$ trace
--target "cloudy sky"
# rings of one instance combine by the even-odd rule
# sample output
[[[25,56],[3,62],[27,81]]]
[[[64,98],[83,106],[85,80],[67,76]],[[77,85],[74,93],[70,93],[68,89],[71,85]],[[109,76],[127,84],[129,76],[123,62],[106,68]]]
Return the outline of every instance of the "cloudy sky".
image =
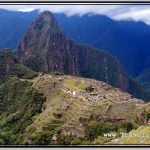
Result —
[[[56,12],[61,13],[63,12],[64,13],[68,16],[77,15],[81,16],[88,13],[93,14],[104,14],[116,20],[130,20],[139,21],[143,21],[148,24],[150,24],[150,5],[0,5],[0,8],[12,10],[23,11],[31,11],[35,9],[40,9],[40,11],[47,10],[49,10],[56,13]]]

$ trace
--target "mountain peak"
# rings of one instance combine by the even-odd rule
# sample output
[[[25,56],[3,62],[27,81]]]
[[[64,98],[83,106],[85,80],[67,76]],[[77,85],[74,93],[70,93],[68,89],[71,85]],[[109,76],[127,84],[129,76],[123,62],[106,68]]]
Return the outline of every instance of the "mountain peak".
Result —
[[[55,18],[54,18],[52,13],[49,11],[44,11],[40,13],[37,18],[42,18],[46,21],[48,22],[53,21],[55,21]],[[49,19],[51,20],[48,20]]]
[[[46,10],[42,12],[38,15],[42,15],[49,16],[53,17],[52,12]]]
[[[44,27],[45,29],[45,25],[47,28],[57,28],[57,26],[58,26],[56,21],[53,15],[50,11],[44,11],[42,12],[41,12],[35,20],[32,25],[36,28],[34,29],[42,29]]]
[[[48,44],[49,46],[48,42],[52,43],[51,37],[57,36],[56,35],[57,33],[61,33],[62,32],[57,23],[57,22],[50,11],[44,11],[40,13],[32,23],[28,29],[28,30],[23,38],[20,42],[19,46],[18,47],[17,55],[19,58],[23,56],[23,55],[27,55],[28,56],[34,54],[32,53],[37,53],[43,49],[48,50],[48,46],[47,48]],[[27,49],[27,47],[30,47],[30,49]],[[46,47],[46,48],[43,47],[47,46]]]

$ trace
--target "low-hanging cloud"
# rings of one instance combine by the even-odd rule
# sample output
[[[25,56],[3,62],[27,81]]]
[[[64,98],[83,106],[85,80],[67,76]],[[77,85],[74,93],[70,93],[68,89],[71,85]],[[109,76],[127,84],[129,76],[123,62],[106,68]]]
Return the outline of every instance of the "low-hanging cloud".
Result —
[[[0,8],[11,10],[24,11],[28,12],[34,10],[34,9],[38,9],[41,11],[48,10],[54,13],[64,13],[68,16],[77,15],[81,16],[86,14],[89,13],[92,15],[97,14],[101,14],[106,15],[111,18],[115,20],[127,20],[142,21],[148,24],[150,24],[150,5],[10,5],[2,5]]]

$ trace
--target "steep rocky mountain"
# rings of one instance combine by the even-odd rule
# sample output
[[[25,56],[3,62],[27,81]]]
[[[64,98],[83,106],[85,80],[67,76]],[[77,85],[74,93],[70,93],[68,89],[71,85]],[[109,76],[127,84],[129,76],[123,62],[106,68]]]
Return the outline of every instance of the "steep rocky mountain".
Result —
[[[69,37],[80,43],[89,44],[109,52],[118,59],[125,68],[128,73],[133,76],[136,76],[146,69],[150,68],[149,63],[150,58],[148,50],[150,46],[149,41],[150,31],[150,27],[141,21],[137,22],[133,21],[115,21],[106,16],[102,15],[90,15],[88,14],[81,17],[77,16],[73,16],[69,17],[63,14],[54,14],[58,22],[63,29],[65,33]],[[29,25],[39,13],[38,10],[33,11],[29,12],[9,11],[8,10],[0,9],[0,19],[2,23],[0,25],[0,49],[7,47],[13,50],[17,47],[20,38],[24,35]]]
[[[37,15],[38,14],[38,10],[32,11],[33,12],[28,12],[10,11],[2,9],[0,9],[0,42],[0,49],[7,48],[14,50],[17,46],[18,43],[20,39],[23,35],[27,29],[29,25]]]
[[[33,22],[20,42],[18,46],[18,51],[17,49],[16,55],[20,61],[20,62],[36,71],[45,72],[51,72],[55,71],[62,72],[66,74],[77,75],[85,77],[92,78],[104,81],[109,84],[116,87],[129,92],[135,96],[140,98],[147,99],[147,95],[141,85],[132,79],[128,77],[123,68],[120,64],[119,61],[105,51],[99,50],[89,46],[76,44],[75,42],[67,38],[63,32],[58,25],[53,15],[49,11],[45,11],[39,15]]]
[[[83,78],[65,75],[60,75],[40,74],[35,78],[27,79],[11,76],[4,84],[0,85],[0,144],[5,145],[55,145],[53,144],[62,145],[90,145],[107,144],[116,138],[120,138],[121,132],[128,133],[133,129],[137,129],[140,125],[147,127],[149,117],[150,105],[139,99],[134,98],[133,96],[118,89],[114,88],[103,82],[92,79]],[[107,133],[111,133],[116,134],[116,137],[107,137],[103,135]],[[150,144],[147,140],[146,142],[141,144]],[[124,144],[131,143],[129,141]]]

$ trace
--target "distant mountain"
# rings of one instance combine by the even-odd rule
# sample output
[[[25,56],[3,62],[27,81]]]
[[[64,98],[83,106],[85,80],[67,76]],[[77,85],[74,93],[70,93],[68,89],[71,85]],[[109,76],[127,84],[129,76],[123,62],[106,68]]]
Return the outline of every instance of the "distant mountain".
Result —
[[[128,73],[134,77],[138,75],[146,69],[150,68],[150,56],[149,49],[150,45],[149,41],[150,33],[150,27],[141,21],[137,22],[133,21],[115,21],[106,16],[102,15],[92,15],[88,14],[83,16],[74,16],[68,17],[64,14],[54,14],[56,19],[67,36],[80,43],[85,44],[91,45],[98,48],[109,52],[118,59],[125,68]],[[29,25],[34,19],[38,14],[38,10],[33,11],[29,12],[25,12],[11,11],[0,9],[0,19],[2,22],[0,25],[0,49],[5,48],[9,48],[13,50],[16,48],[20,38],[24,35]]]
[[[149,53],[150,44],[149,40],[150,34],[150,27],[144,23],[140,21],[139,22],[131,21],[115,21],[103,15],[91,15],[89,14],[81,16],[74,16],[68,17],[64,14],[55,14],[55,16],[60,25],[63,29],[66,34],[69,37],[75,40],[80,43],[89,44],[96,47],[107,51],[111,53],[112,55],[117,57],[124,66],[126,70],[130,75],[135,76],[139,74],[143,69],[150,67],[149,63],[148,63],[150,59],[146,57]],[[146,60],[147,62],[144,61]]]
[[[58,25],[57,22],[51,13],[47,11],[45,11],[38,16],[32,23],[24,36],[20,42],[18,46],[18,51],[17,49],[16,55],[21,62],[35,71],[48,72],[55,71],[62,72],[66,74],[77,75],[90,78],[101,80],[115,87],[121,88],[122,90],[127,91],[134,95],[134,96],[146,99],[146,94],[139,83],[128,77],[123,68],[117,60],[112,56],[105,51],[102,51],[89,46],[76,44],[76,43],[65,36],[65,35]]]
[[[23,35],[27,29],[29,25],[37,15],[38,14],[38,10],[32,11],[33,12],[28,12],[10,11],[2,9],[0,9],[0,49],[7,48],[9,48],[13,50],[17,47],[17,43],[18,44],[20,39]]]

